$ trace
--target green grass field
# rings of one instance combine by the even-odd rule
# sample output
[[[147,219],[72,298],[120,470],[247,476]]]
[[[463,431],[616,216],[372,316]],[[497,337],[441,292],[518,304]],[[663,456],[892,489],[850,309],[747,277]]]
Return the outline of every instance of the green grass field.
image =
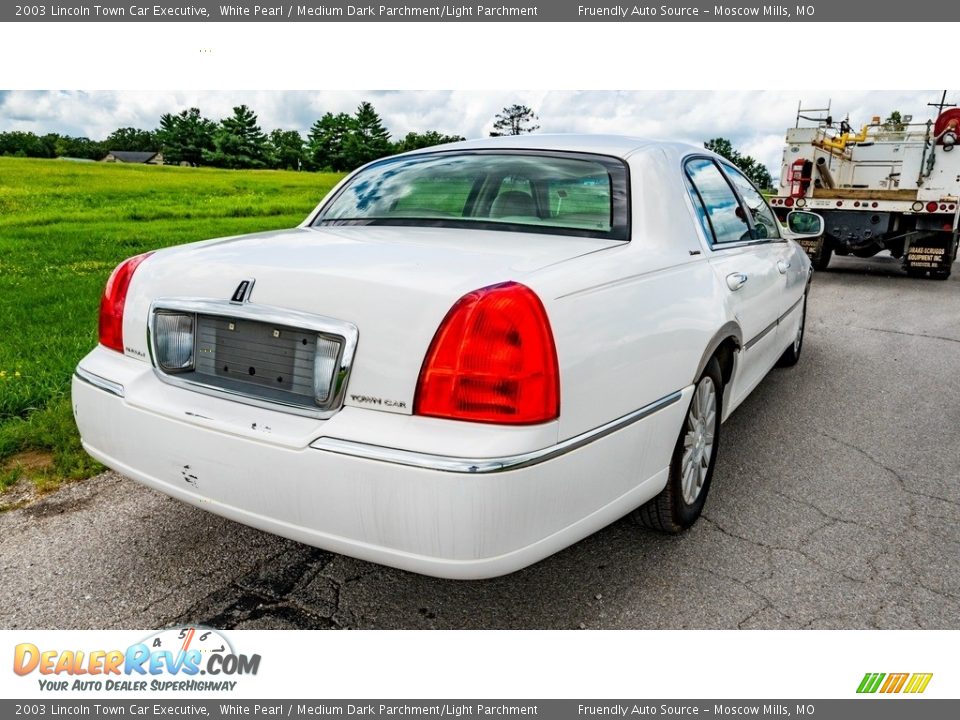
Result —
[[[70,410],[69,387],[74,365],[97,343],[97,314],[100,293],[111,270],[123,259],[143,251],[215,237],[287,227],[297,225],[341,176],[332,174],[114,165],[0,157],[0,491],[26,474],[42,487],[66,478],[86,477],[98,468],[81,450]]]

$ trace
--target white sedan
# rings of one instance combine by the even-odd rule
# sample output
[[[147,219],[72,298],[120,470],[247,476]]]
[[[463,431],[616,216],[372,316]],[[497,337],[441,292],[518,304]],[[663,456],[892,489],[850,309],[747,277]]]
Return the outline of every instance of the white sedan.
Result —
[[[73,383],[74,413],[88,453],[113,469],[161,492],[228,518],[321,548],[413,571],[447,578],[481,578],[509,573],[548,556],[629,513],[649,527],[675,533],[694,524],[704,505],[717,455],[721,424],[774,366],[795,364],[802,347],[810,262],[752,184],[735,167],[699,147],[622,137],[534,135],[457,143],[380,160],[347,176],[296,229],[200,242],[129,258],[114,271],[101,298],[99,345],[78,364]],[[788,225],[816,236],[823,222],[811,213],[794,213]]]

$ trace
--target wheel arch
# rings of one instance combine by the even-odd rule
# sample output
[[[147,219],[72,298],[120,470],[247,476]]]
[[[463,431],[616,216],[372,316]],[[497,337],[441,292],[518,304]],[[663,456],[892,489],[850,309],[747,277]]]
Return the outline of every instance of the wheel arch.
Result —
[[[733,321],[728,321],[713,335],[702,356],[692,379],[693,384],[697,381],[712,358],[716,357],[720,366],[722,378],[725,386],[729,385],[733,377],[737,354],[742,347],[742,332],[738,324]]]

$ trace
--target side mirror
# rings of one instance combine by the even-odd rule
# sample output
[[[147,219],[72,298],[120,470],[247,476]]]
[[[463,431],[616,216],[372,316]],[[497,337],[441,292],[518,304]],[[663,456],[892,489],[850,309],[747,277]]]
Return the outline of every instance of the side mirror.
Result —
[[[806,211],[790,211],[787,216],[787,224],[790,231],[795,237],[817,237],[823,234],[824,230],[824,220],[819,214]]]

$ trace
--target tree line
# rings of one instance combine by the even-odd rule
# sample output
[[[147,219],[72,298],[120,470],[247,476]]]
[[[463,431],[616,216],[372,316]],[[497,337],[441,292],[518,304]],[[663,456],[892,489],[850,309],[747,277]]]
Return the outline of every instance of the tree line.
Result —
[[[234,107],[231,115],[218,121],[207,119],[197,107],[162,115],[157,129],[147,130],[130,127],[119,128],[101,141],[52,133],[40,136],[22,131],[0,132],[0,155],[46,158],[65,157],[101,160],[111,151],[161,151],[165,163],[238,169],[281,169],[347,172],[380,157],[465,139],[458,135],[447,135],[437,131],[411,132],[396,141],[392,139],[381,118],[371,103],[363,101],[353,114],[328,112],[314,122],[306,136],[295,130],[276,129],[268,133],[261,128],[257,114],[245,104]],[[705,147],[731,160],[761,189],[773,187],[773,180],[765,166],[753,157],[740,153],[727,138],[715,138],[704,143]],[[534,132],[540,128],[537,115],[526,105],[514,104],[503,108],[495,117],[491,136],[516,135]],[[899,119],[899,112],[887,120]]]
[[[67,157],[101,161],[110,151],[162,152],[165,163],[240,169],[297,169],[345,172],[376,159],[397,153],[465,139],[457,135],[448,135],[434,130],[410,133],[394,141],[371,102],[360,102],[355,114],[327,112],[314,123],[305,137],[295,130],[276,129],[268,133],[261,127],[257,114],[245,104],[234,107],[231,115],[218,121],[204,117],[199,108],[191,108],[176,114],[167,113],[161,116],[158,127],[152,131],[131,127],[118,128],[101,141],[52,133],[42,135],[21,131],[0,132],[0,155],[41,158]]]

